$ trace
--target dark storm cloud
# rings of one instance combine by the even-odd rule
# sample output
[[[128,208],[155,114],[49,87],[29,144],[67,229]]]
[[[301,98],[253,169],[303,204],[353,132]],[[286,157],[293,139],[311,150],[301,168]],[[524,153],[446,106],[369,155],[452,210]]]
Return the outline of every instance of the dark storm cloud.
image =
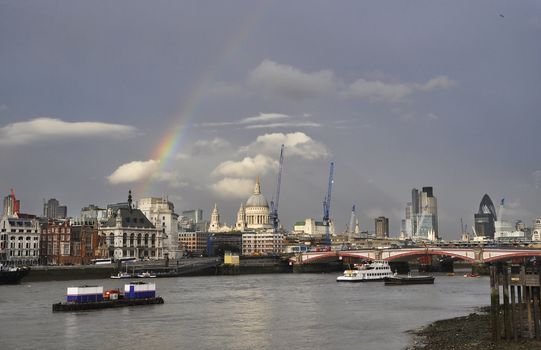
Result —
[[[540,119],[541,57],[541,5],[535,1],[487,1],[437,3],[409,1],[335,3],[315,1],[284,3],[242,1],[230,3],[115,1],[74,2],[70,1],[1,2],[0,9],[0,127],[4,144],[0,144],[0,190],[4,193],[14,186],[25,210],[40,213],[41,198],[55,197],[68,204],[71,216],[89,202],[103,204],[125,200],[127,190],[149,180],[152,185],[139,195],[170,195],[179,210],[201,207],[209,211],[216,199],[227,222],[233,222],[240,200],[217,197],[215,189],[236,187],[245,192],[250,182],[212,178],[209,174],[221,164],[251,166],[259,153],[277,160],[279,144],[274,151],[257,143],[258,138],[278,128],[281,134],[303,133],[319,147],[302,149],[308,154],[325,150],[330,157],[285,157],[281,207],[282,222],[289,228],[296,219],[321,216],[321,204],[326,190],[329,159],[336,161],[335,188],[331,210],[339,229],[346,226],[352,204],[356,202],[362,229],[373,230],[373,215],[391,216],[391,232],[398,233],[401,214],[412,187],[433,186],[439,203],[440,226],[444,237],[458,238],[460,217],[469,222],[483,194],[508,198],[513,207],[509,214],[528,223],[541,213],[541,200],[537,182]],[[129,138],[93,137],[65,137],[57,129],[44,140],[42,128],[18,128],[30,143],[20,148],[20,140],[7,127],[34,120],[44,115],[68,123],[91,122],[132,128]],[[158,176],[151,171],[158,167],[154,152],[168,131],[180,123],[185,123],[177,156],[163,166],[163,173]],[[262,179],[263,192],[271,199],[276,175],[270,170]],[[121,171],[108,180],[116,171],[137,168],[140,179],[135,181]],[[248,118],[273,115],[286,117],[237,123]],[[178,113],[190,102],[195,106],[184,119]],[[219,123],[210,128],[188,126]],[[258,160],[270,165],[268,158]]]

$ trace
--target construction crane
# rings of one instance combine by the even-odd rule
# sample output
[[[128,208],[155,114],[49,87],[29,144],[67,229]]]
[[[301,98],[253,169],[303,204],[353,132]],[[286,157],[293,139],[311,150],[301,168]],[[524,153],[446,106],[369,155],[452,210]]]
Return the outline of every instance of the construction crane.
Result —
[[[277,176],[275,197],[271,200],[270,207],[270,219],[273,226],[274,232],[278,232],[278,223],[279,225],[278,211],[279,199],[281,182],[281,178],[283,166],[283,161],[284,145],[282,144],[281,146],[279,162],[279,168]]]
[[[330,232],[330,212],[331,198],[333,179],[334,166],[334,162],[330,162],[330,167],[328,185],[328,190],[323,203],[323,224],[325,227],[325,244],[329,246],[331,245]]]
[[[348,241],[353,241],[353,235],[355,228],[354,229],[355,221],[355,205],[353,205],[352,208],[349,224],[348,229]]]
[[[19,214],[20,212],[20,201],[16,199],[13,187],[11,190],[10,188],[10,197],[12,198],[13,206],[13,213],[15,214]]]

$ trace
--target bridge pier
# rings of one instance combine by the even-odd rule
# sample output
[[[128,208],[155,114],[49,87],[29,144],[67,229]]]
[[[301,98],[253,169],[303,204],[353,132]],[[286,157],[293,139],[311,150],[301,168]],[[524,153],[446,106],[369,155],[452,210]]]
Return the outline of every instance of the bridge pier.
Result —
[[[473,274],[486,275],[490,275],[490,264],[486,263],[478,262],[474,263],[472,263],[471,268],[472,275]]]
[[[406,274],[410,272],[410,266],[408,261],[393,261],[389,263],[389,264],[393,272],[397,272],[399,274]]]

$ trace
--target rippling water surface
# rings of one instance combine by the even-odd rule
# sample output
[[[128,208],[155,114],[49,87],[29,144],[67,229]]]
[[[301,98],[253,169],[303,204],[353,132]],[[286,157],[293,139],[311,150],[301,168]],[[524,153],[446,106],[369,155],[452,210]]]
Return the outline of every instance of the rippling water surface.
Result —
[[[457,276],[437,275],[435,285],[403,286],[385,286],[379,282],[359,284],[335,283],[337,274],[284,274],[196,277],[156,279],[158,293],[165,298],[165,305],[148,306],[70,313],[51,313],[51,304],[63,300],[67,287],[85,284],[103,285],[106,289],[122,287],[124,281],[104,280],[48,282],[37,282],[12,286],[0,286],[0,349],[364,349],[402,349],[410,340],[407,330],[417,328],[434,320],[462,315],[470,312],[475,307],[489,304],[489,283],[487,278],[467,279],[457,272]]]

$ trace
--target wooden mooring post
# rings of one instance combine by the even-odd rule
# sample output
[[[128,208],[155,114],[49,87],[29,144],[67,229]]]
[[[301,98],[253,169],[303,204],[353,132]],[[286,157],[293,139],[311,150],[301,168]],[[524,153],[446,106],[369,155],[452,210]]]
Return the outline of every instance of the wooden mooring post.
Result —
[[[518,341],[519,338],[534,338],[540,340],[541,336],[541,265],[537,270],[527,274],[525,267],[521,266],[520,273],[513,274],[508,265],[504,264],[490,267],[491,307],[491,319],[492,337],[495,342],[500,342],[503,338],[507,341]]]

